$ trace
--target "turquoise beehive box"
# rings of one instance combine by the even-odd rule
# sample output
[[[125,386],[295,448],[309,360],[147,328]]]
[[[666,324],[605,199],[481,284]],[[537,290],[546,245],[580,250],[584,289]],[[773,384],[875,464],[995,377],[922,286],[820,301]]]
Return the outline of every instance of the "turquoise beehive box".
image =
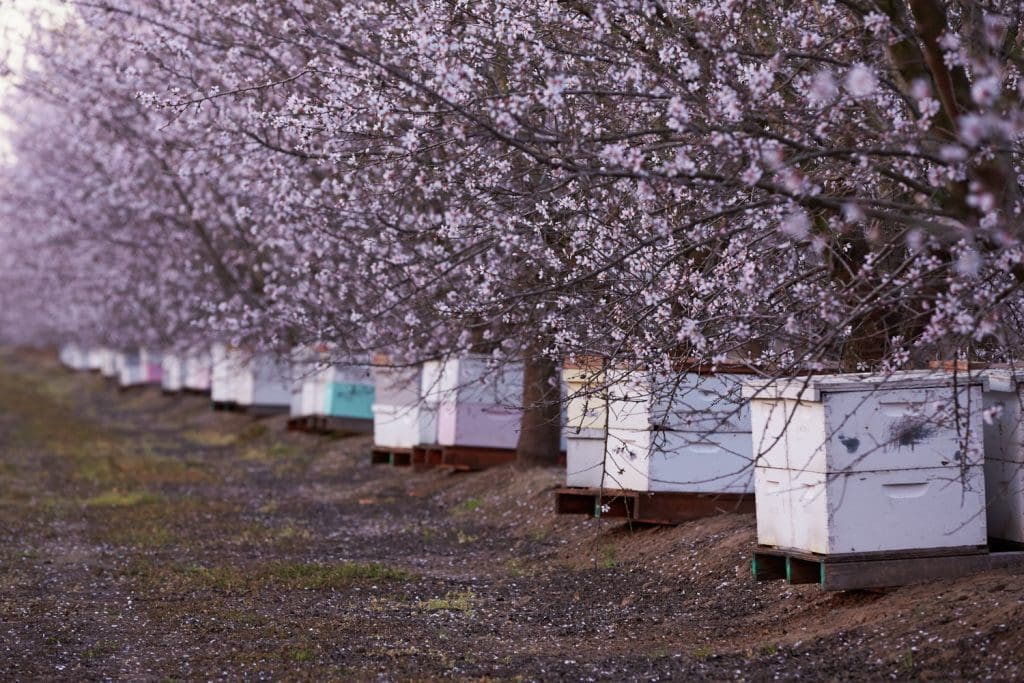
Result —
[[[327,405],[330,416],[360,419],[372,420],[373,416],[372,410],[375,394],[374,386],[372,377],[366,368],[340,368],[335,370],[331,381],[327,383]]]

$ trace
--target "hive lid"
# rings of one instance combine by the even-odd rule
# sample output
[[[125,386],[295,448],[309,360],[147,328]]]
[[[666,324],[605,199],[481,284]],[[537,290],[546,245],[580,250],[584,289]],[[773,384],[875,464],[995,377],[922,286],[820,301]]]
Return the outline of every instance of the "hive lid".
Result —
[[[780,399],[792,399],[813,402],[820,401],[823,394],[830,393],[906,389],[942,388],[957,385],[980,385],[984,379],[981,372],[954,372],[939,370],[917,370],[888,373],[858,373],[796,377],[772,380],[746,382],[743,387],[742,394],[744,398],[765,400]]]
[[[1024,368],[999,368],[983,371],[982,375],[985,391],[1002,391],[1007,392],[1016,391],[1018,385],[1024,383]]]

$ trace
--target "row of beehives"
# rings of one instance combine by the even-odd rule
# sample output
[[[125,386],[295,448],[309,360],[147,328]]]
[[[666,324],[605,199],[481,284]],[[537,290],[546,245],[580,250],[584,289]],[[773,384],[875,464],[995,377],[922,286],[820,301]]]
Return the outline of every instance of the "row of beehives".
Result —
[[[970,376],[939,371],[895,373],[887,376],[842,375],[764,382],[750,375],[682,373],[664,377],[635,372],[618,374],[565,369],[567,486],[621,490],[715,494],[756,493],[759,544],[825,554],[984,547],[989,537],[1024,543],[1024,458],[1018,426],[1021,414],[1015,373],[994,369]],[[373,431],[377,447],[402,450],[431,444],[497,449],[515,449],[521,417],[522,369],[513,364],[491,369],[483,359],[470,357],[406,368],[341,367],[328,364],[324,354],[308,350],[287,364],[266,356],[248,356],[226,346],[215,346],[210,354],[177,355],[90,353],[61,352],[69,366],[86,366],[116,375],[123,386],[162,380],[165,390],[210,390],[214,403],[290,410],[292,417],[334,416]]]
[[[628,491],[710,494],[755,494],[759,544],[827,555],[886,553],[908,550],[974,551],[987,545],[989,537],[1024,543],[1024,454],[1018,429],[1021,413],[1016,374],[1005,369],[969,374],[934,371],[897,372],[885,375],[851,374],[769,381],[748,374],[683,372],[666,375],[567,368],[562,372],[567,409],[563,414],[568,486]],[[374,409],[375,444],[385,448],[405,448],[433,443],[513,449],[518,438],[522,371],[514,365],[491,371],[481,359],[463,359],[399,371],[379,369]]]
[[[1024,543],[1024,450],[1021,446],[1019,376],[1008,369],[956,374],[939,370],[898,372],[883,375],[847,374],[765,381],[749,375],[684,373],[659,377],[630,375],[608,379],[576,369],[569,376],[570,385],[590,382],[605,387],[604,400],[580,392],[576,409],[570,400],[570,421],[578,431],[570,436],[567,483],[578,487],[600,485],[628,489],[646,485],[648,490],[755,494],[758,544],[825,555],[888,553],[910,550],[976,551],[993,539]]]
[[[118,352],[102,349],[82,349],[71,345],[61,348],[61,360],[73,369],[101,371],[105,376],[116,379],[122,388],[159,383],[167,392],[186,391],[209,392],[215,407],[237,407],[258,412],[289,412],[291,419],[322,418],[342,420],[346,431],[376,433],[378,441],[392,448],[411,448],[419,443],[515,449],[521,415],[522,367],[489,368],[483,359],[471,357],[433,362],[406,368],[341,365],[331,363],[326,349],[303,349],[286,361],[268,354],[253,354],[222,344],[214,344],[209,352],[189,353]]]

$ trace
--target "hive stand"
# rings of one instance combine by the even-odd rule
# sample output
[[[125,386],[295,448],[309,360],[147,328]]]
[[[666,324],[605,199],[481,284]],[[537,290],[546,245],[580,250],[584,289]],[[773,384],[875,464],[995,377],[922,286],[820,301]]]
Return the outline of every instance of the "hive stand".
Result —
[[[488,448],[477,447],[429,445],[422,444],[409,449],[381,447],[374,447],[371,451],[371,464],[381,464],[397,466],[411,466],[417,469],[439,468],[454,471],[477,471],[514,462],[516,458],[516,451],[512,449]],[[565,453],[561,452],[558,465],[565,467]]]
[[[415,468],[424,469],[438,466],[442,463],[443,450],[441,446],[435,444],[425,445],[415,446],[412,450],[412,464]]]
[[[372,420],[334,416],[303,416],[289,419],[287,425],[288,430],[324,434],[347,436],[372,433]]]
[[[443,446],[435,444],[422,444],[410,449],[379,447],[374,447],[371,452],[371,464],[387,464],[397,466],[412,466],[418,469],[441,468],[456,471],[476,471],[513,462],[516,456],[516,450],[508,449],[450,446]]]
[[[413,464],[413,455],[414,449],[410,448],[395,448],[375,447],[371,451],[371,464],[383,464],[395,466],[409,466]]]
[[[288,406],[272,405],[250,405],[239,408],[244,412],[249,415],[256,417],[266,417],[278,415],[288,412]]]
[[[684,522],[724,513],[752,513],[754,509],[754,498],[752,494],[716,493],[654,492],[595,488],[562,487],[554,490],[556,514],[585,514],[600,517],[622,518],[638,523],[664,525],[676,525]]]
[[[752,556],[752,573],[756,581],[786,580],[789,584],[819,584],[822,590],[831,591],[886,588],[958,577],[974,573],[996,569],[1011,569],[1024,570],[1024,551],[990,552],[986,546],[974,547],[927,549],[879,553],[857,553],[826,556],[800,551],[759,546]]]

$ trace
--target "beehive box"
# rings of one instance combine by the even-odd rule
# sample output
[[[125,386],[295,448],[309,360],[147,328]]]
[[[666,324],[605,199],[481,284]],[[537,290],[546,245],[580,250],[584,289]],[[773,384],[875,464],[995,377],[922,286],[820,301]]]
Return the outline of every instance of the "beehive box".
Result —
[[[173,353],[164,353],[161,358],[162,374],[162,390],[169,392],[179,392],[184,389],[185,367],[185,363],[181,355]]]
[[[237,404],[239,394],[241,378],[243,370],[242,365],[244,358],[239,351],[224,344],[217,343],[211,346],[211,399],[214,404]]]
[[[287,363],[280,360],[269,354],[259,353],[252,355],[241,363],[236,388],[236,400],[239,405],[246,408],[278,408],[287,409],[291,403],[292,385],[290,368]]]
[[[143,381],[148,384],[161,384],[163,375],[162,354],[144,349],[140,351],[140,362],[142,367]]]
[[[374,401],[372,405],[374,445],[383,448],[410,449],[421,444],[432,444],[436,438],[436,426],[432,432],[428,427],[426,435],[429,441],[422,441],[425,431],[421,421],[436,422],[436,413],[425,406],[421,396],[423,367],[392,367],[381,365],[373,368],[374,386]]]
[[[439,395],[437,440],[440,445],[483,448],[516,449],[522,416],[523,367],[520,363],[507,363],[497,368],[488,368],[486,357],[472,355],[446,360],[436,387]]]
[[[183,382],[184,389],[195,392],[209,392],[211,387],[211,358],[209,352],[190,352],[185,356]]]
[[[743,494],[753,491],[753,469],[749,410],[741,399],[742,384],[753,376],[733,373],[707,374],[697,372],[657,373],[630,371],[609,379],[608,432],[605,486],[640,491]]]
[[[101,353],[100,373],[103,377],[112,379],[118,377],[118,366],[119,354],[105,348]]]
[[[1024,452],[1024,426],[1020,425],[1024,413],[1021,402],[1024,391],[1024,372],[1005,370],[984,371],[984,408],[991,418],[984,422],[985,477],[988,535],[993,538],[1020,543],[1024,543]]]
[[[124,388],[143,385],[147,382],[146,375],[146,371],[143,361],[141,351],[131,351],[118,354],[117,366],[118,370],[118,385]]]
[[[290,417],[301,418],[327,415],[326,385],[326,376],[329,371],[328,358],[325,347],[307,347],[296,352],[292,362],[292,373],[294,381],[290,406]]]
[[[336,365],[330,368],[326,376],[325,395],[328,416],[350,419],[373,421],[374,388],[374,378],[370,367],[355,365]]]
[[[605,379],[599,367],[575,366],[566,366],[561,373],[567,396],[565,437],[566,441],[566,485],[572,487],[601,487],[605,482],[605,450],[607,430],[607,409],[606,392],[603,386]]]
[[[104,354],[104,350],[100,348],[90,348],[86,353],[86,369],[92,371],[98,371],[102,369]]]
[[[743,393],[751,400],[754,451],[758,454],[755,475],[758,544],[827,555],[933,549],[978,548],[986,543],[985,503],[981,419],[982,396],[980,380],[931,370],[880,375],[837,375],[748,384]]]
[[[442,380],[445,364],[440,361],[427,361],[422,364],[420,371],[420,387],[419,391],[421,399],[418,411],[418,429],[419,433],[417,445],[432,445],[438,443],[438,419],[441,394],[439,390]]]
[[[83,370],[88,369],[88,362],[86,356],[86,352],[79,346],[75,344],[65,344],[59,348],[59,358],[62,364],[68,368],[74,370]]]

